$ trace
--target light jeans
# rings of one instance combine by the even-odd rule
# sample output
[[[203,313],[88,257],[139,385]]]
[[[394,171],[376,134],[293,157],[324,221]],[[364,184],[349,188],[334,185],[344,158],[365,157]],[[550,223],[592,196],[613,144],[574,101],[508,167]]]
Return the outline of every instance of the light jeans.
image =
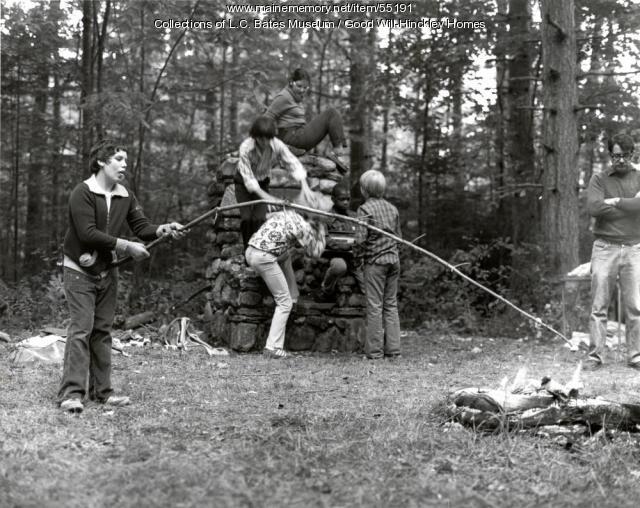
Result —
[[[366,304],[366,329],[365,352],[366,356],[373,359],[383,357],[383,355],[392,356],[400,354],[400,327],[397,300],[397,294],[400,271],[399,263],[393,264],[366,264],[364,268],[364,280]]]
[[[299,294],[289,254],[287,253],[279,258],[267,252],[248,246],[245,255],[247,264],[255,270],[262,278],[273,296],[275,303],[275,308],[265,348],[270,349],[283,349],[285,340],[286,324],[294,302],[298,300]]]
[[[629,362],[640,361],[640,244],[634,245],[625,245],[610,243],[598,238],[593,245],[591,264],[591,283],[592,305],[589,324],[590,332],[590,356],[597,356],[600,360],[604,360],[608,309],[618,278],[625,318],[626,340]]]

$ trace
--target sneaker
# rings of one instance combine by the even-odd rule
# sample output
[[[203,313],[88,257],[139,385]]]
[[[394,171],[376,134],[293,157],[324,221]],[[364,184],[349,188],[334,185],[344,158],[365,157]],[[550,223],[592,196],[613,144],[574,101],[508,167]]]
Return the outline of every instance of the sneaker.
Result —
[[[640,361],[632,361],[634,362],[629,362],[628,365],[629,367],[634,369],[640,371]]]
[[[116,407],[120,407],[130,405],[131,402],[129,396],[120,396],[110,395],[103,403],[104,405]]]
[[[588,371],[594,371],[599,369],[603,366],[603,362],[601,357],[598,353],[592,352],[588,354],[587,360],[584,365],[583,370]]]
[[[80,399],[74,398],[70,399],[66,399],[60,403],[60,409],[66,412],[73,413],[80,413],[83,411],[84,407]]]
[[[385,358],[390,360],[397,359],[401,358],[403,356],[399,353],[387,354],[385,352],[384,356]]]
[[[263,348],[263,356],[274,359],[284,359],[291,358],[292,355],[283,349],[273,349]]]
[[[336,166],[340,173],[345,174],[349,172],[349,168],[348,163],[345,156],[339,156],[334,152],[327,152],[324,156],[336,164]]]

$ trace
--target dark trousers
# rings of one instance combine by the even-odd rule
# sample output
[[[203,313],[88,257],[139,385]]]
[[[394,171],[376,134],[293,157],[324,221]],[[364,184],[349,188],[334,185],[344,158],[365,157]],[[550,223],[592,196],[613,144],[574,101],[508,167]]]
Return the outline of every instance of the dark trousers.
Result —
[[[266,215],[268,211],[267,205],[262,204],[239,208],[241,222],[240,226],[244,248],[245,252],[248,244],[251,237],[260,227],[266,220]],[[246,188],[240,175],[236,175],[234,179],[236,200],[238,203],[242,203],[259,199],[259,197],[249,192]],[[269,193],[269,184],[270,180],[268,178],[258,182],[262,190]]]
[[[87,394],[87,379],[88,381],[88,397],[93,400],[105,401],[113,391],[111,385],[111,350],[112,344],[111,329],[115,313],[118,281],[118,269],[109,270],[105,278],[93,277],[72,269],[64,268],[64,290],[70,314],[70,323],[68,329],[64,357],[63,375],[58,395],[59,402],[72,398],[83,399]]]
[[[328,134],[334,148],[344,146],[346,146],[346,141],[342,118],[339,112],[334,108],[329,108],[316,116],[306,124],[302,126],[284,130],[279,136],[287,145],[306,150],[310,150],[319,144],[324,138]]]

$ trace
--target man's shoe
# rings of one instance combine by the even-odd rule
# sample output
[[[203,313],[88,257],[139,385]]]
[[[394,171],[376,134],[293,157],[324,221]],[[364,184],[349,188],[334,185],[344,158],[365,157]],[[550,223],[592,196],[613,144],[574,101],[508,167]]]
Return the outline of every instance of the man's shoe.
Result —
[[[60,409],[66,412],[73,413],[80,413],[83,411],[84,407],[80,399],[74,398],[70,399],[66,399],[60,403]]]
[[[590,371],[592,372],[600,369],[603,367],[603,363],[601,361],[593,360],[589,359],[584,365],[583,368],[584,371]]]
[[[111,395],[102,403],[106,406],[120,407],[130,405],[131,402],[129,396],[119,396]]]
[[[284,359],[291,358],[292,355],[283,349],[273,349],[263,348],[263,356],[273,359]]]
[[[629,362],[628,365],[629,367],[634,369],[640,371],[640,361],[635,361],[633,362]]]

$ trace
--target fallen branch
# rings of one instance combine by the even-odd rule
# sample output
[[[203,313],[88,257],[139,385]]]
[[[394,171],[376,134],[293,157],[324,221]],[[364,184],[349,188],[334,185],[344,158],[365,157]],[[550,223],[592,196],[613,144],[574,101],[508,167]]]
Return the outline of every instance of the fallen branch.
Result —
[[[255,200],[247,202],[213,208],[184,226],[185,231],[189,230],[210,217],[231,210],[261,204],[269,205],[275,208],[282,207],[283,211],[288,208],[305,211],[313,214],[332,218],[354,223],[388,237],[399,243],[407,246],[427,256],[438,263],[444,266],[468,282],[489,294],[510,307],[536,324],[548,330],[570,345],[570,341],[564,335],[538,318],[520,308],[507,299],[473,279],[459,270],[454,266],[433,253],[395,235],[359,219],[330,212],[325,212],[308,207],[283,201],[261,200]],[[150,243],[145,247],[149,250],[167,239],[163,237]],[[111,266],[118,266],[132,259],[124,258]]]
[[[126,318],[123,323],[123,329],[127,330],[128,329],[136,328],[155,319],[155,314],[151,311],[146,311],[141,313],[140,313]]]

